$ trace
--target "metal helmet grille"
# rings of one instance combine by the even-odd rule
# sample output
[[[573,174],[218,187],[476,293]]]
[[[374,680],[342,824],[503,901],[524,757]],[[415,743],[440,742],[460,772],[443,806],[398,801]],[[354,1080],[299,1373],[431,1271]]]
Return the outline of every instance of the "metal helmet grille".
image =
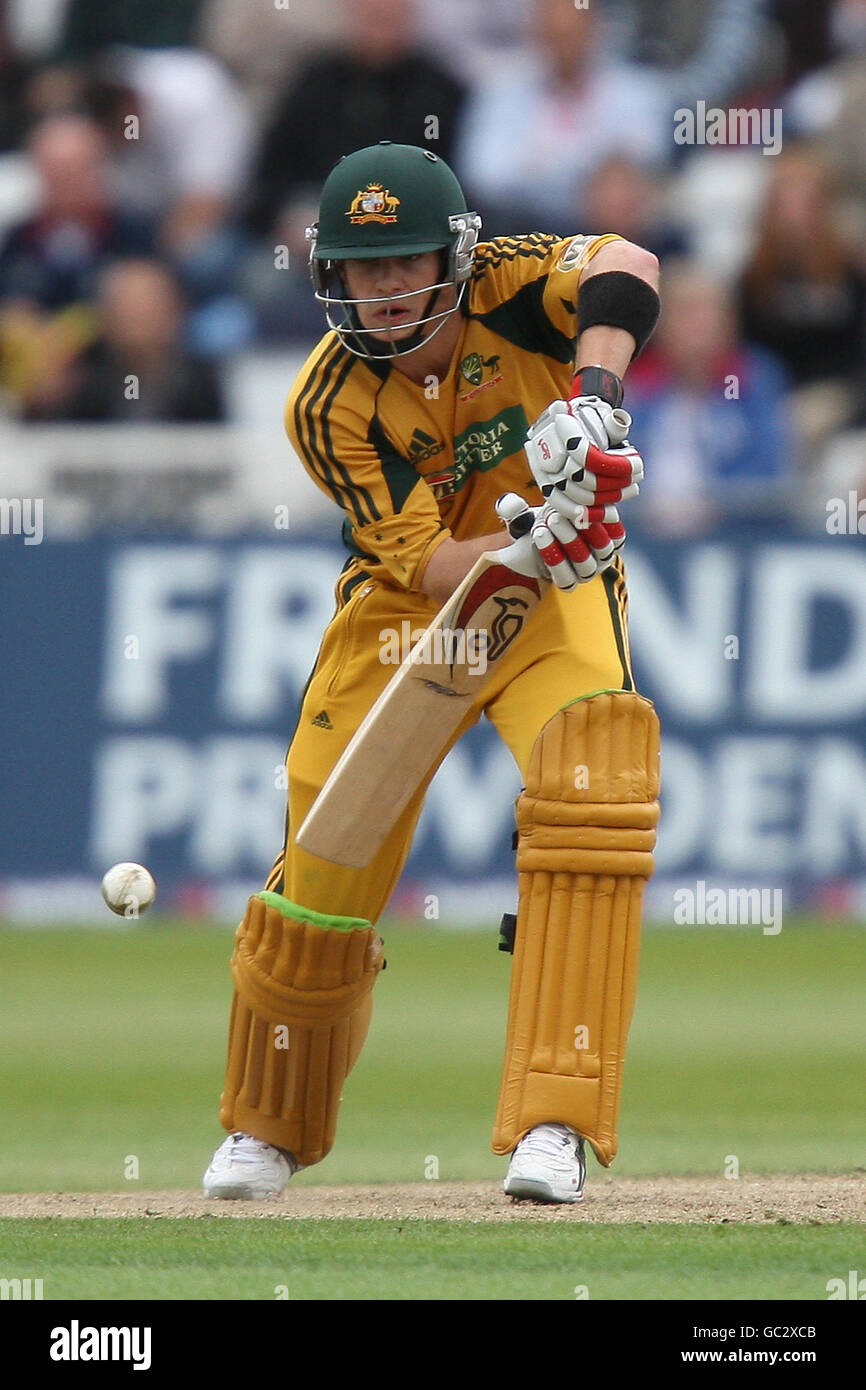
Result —
[[[437,282],[403,294],[363,298],[354,298],[346,294],[338,262],[317,257],[318,223],[307,228],[306,235],[310,245],[310,271],[316,299],[324,305],[328,325],[340,338],[349,351],[360,357],[381,359],[405,356],[432,340],[461,306],[472,268],[482,219],[476,212],[462,212],[449,217],[448,224],[453,239],[441,249],[448,251],[445,277]],[[363,328],[358,311],[363,307],[395,304],[420,295],[427,296],[425,311],[419,318],[394,325],[399,331],[414,330],[408,337],[395,338],[387,326]],[[435,298],[446,289],[457,289],[454,303],[444,310],[432,312]]]

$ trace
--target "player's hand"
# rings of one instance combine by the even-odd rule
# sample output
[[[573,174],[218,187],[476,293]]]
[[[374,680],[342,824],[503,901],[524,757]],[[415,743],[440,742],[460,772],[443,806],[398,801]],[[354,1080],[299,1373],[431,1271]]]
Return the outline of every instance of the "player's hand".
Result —
[[[627,411],[610,405],[599,397],[581,396],[568,401],[554,401],[528,430],[525,449],[534,478],[546,498],[575,523],[579,521],[579,508],[613,505],[637,495],[644,470],[642,457],[626,440],[633,421]]]
[[[513,544],[499,552],[502,562],[518,572],[550,580],[565,592],[591,579],[609,567],[624,544],[626,533],[615,506],[583,507],[577,525],[551,503],[533,509],[518,494],[510,493],[500,498],[496,505],[497,513],[515,539]]]

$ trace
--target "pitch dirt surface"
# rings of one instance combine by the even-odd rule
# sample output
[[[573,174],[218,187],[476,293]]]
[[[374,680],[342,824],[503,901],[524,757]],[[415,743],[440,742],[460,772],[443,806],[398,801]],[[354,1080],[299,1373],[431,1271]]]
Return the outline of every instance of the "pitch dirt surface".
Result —
[[[612,1224],[672,1222],[676,1223],[825,1224],[866,1221],[866,1169],[849,1174],[807,1174],[751,1176],[727,1180],[715,1177],[615,1178],[596,1177],[587,1187],[585,1201],[571,1205],[543,1205],[506,1198],[494,1183],[450,1183],[434,1181],[413,1184],[327,1187],[309,1186],[292,1187],[284,1200],[264,1202],[212,1201],[190,1191],[99,1193],[25,1193],[0,1195],[0,1218],[17,1217],[81,1218],[96,1217],[188,1218],[339,1219],[455,1220],[479,1222],[558,1221]]]

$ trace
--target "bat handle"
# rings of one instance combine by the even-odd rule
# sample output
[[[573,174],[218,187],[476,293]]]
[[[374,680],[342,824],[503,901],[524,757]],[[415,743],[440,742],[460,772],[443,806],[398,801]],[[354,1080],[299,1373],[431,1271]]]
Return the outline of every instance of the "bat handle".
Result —
[[[622,408],[613,409],[607,428],[611,447],[620,447],[627,439],[632,423],[632,416]]]
[[[496,504],[496,511],[512,539],[517,540],[529,533],[536,520],[535,510],[521,497],[515,493],[508,493],[499,498]]]
[[[515,518],[508,526],[509,533],[513,539],[518,539],[528,534],[535,522],[535,512],[531,509]]]

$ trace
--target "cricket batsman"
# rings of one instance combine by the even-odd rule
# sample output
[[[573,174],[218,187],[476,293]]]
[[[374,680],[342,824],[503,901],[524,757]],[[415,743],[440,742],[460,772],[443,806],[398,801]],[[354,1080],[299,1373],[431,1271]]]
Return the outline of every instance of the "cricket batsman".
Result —
[[[517,804],[518,905],[504,1063],[491,1148],[510,1159],[503,1191],[515,1198],[570,1204],[583,1197],[586,1143],[605,1167],[614,1158],[626,1041],[636,990],[643,887],[652,872],[658,808],[658,724],[652,704],[635,692],[626,625],[627,596],[618,505],[636,495],[644,465],[627,438],[622,379],[654,329],[659,314],[658,263],[651,253],[614,235],[531,234],[479,242],[480,223],[450,168],[429,149],[384,142],[343,157],[324,183],[318,222],[310,230],[312,283],[330,326],[299,373],[286,406],[286,431],[311,477],[341,508],[348,559],[336,585],[336,606],[304,694],[289,753],[286,837],[263,891],[250,898],[231,963],[234,986],[221,1121],[228,1134],[204,1175],[204,1194],[215,1199],[260,1199],[282,1195],[292,1174],[323,1159],[333,1146],[343,1085],[364,1044],[383,955],[377,926],[406,860],[429,781],[455,739],[485,714],[513,754],[525,785]],[[483,553],[497,550],[512,569],[544,579],[542,599],[478,694],[367,868],[341,867],[300,848],[296,833],[343,750],[395,671],[382,657],[382,632],[425,629]],[[376,806],[357,805],[357,816],[376,815]]]

